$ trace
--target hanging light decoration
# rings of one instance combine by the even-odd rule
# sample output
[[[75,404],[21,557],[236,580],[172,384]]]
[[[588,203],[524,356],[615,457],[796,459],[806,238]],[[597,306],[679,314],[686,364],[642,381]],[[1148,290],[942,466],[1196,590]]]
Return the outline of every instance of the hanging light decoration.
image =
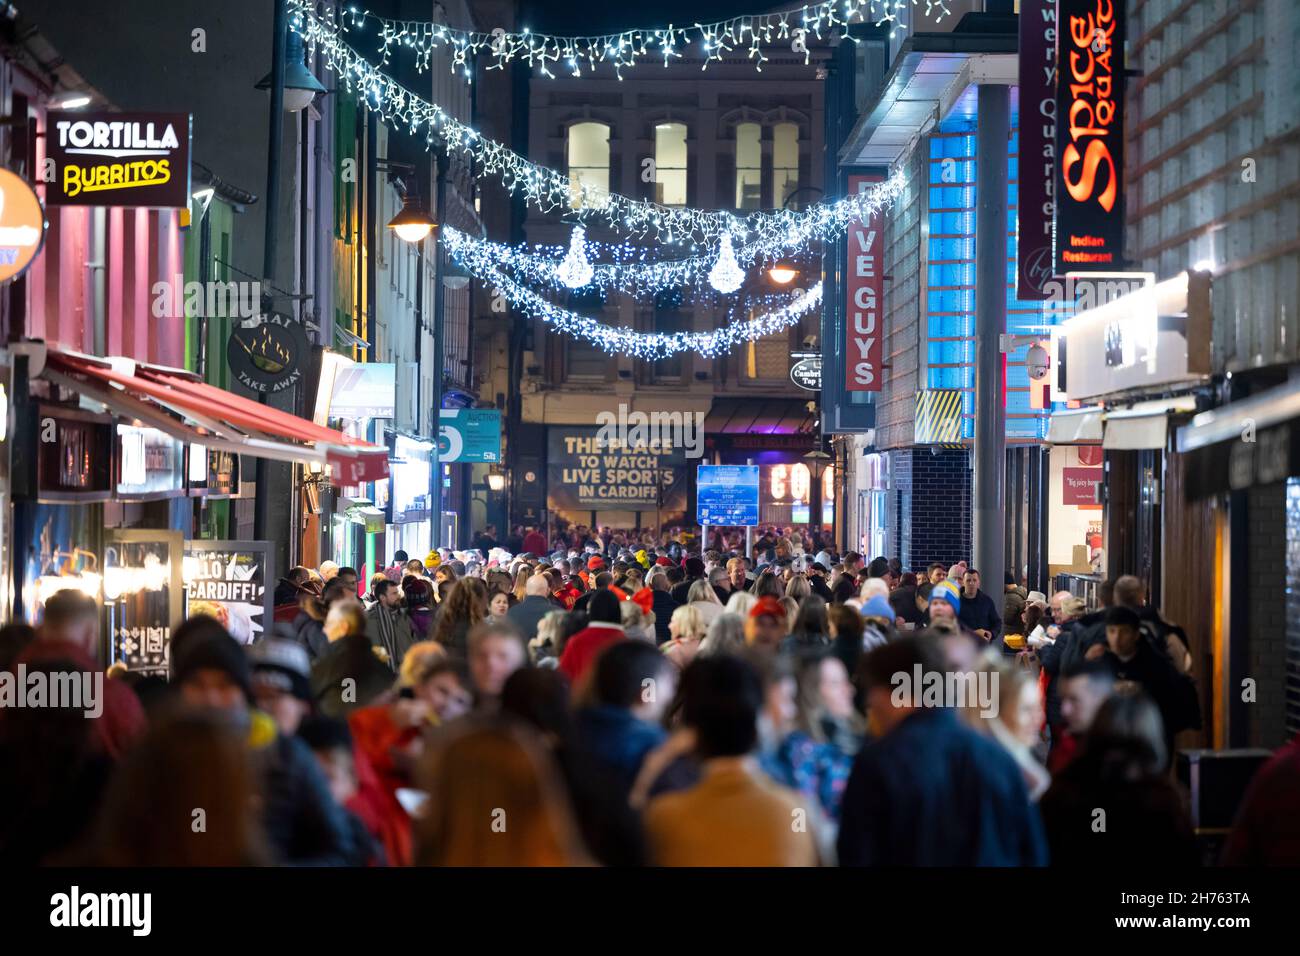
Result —
[[[724,233],[722,237],[718,257],[709,273],[709,283],[717,291],[724,294],[730,294],[739,289],[745,280],[745,271],[738,266],[730,235]]]
[[[572,289],[582,288],[592,281],[594,270],[587,257],[585,245],[585,228],[576,224],[571,235],[569,248],[565,257],[557,269],[558,276],[565,286]]]

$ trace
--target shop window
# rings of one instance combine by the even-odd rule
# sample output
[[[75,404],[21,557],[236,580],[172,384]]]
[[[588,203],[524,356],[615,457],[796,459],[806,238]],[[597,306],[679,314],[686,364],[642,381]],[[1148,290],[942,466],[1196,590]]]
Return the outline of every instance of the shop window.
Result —
[[[670,206],[684,206],[687,202],[687,168],[688,164],[687,127],[679,123],[665,123],[655,126],[655,202]]]
[[[799,187],[799,129],[796,123],[780,123],[773,127],[773,198],[772,207],[782,208],[788,199]]]
[[[756,123],[740,123],[735,130],[735,205],[737,209],[759,209],[762,203],[762,173],[761,126]]]
[[[567,154],[572,206],[578,208],[583,205],[582,190],[587,190],[587,205],[601,206],[606,202],[610,187],[610,129],[607,124],[596,122],[581,122],[568,127]]]

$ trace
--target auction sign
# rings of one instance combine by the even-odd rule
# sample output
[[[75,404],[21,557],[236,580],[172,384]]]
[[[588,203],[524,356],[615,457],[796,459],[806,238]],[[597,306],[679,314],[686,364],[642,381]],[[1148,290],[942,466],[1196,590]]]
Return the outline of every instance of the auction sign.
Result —
[[[54,112],[47,113],[46,158],[54,164],[54,176],[46,191],[47,205],[167,208],[188,208],[190,197],[190,159],[191,115],[183,113]]]
[[[847,229],[846,312],[846,349],[847,391],[880,391],[882,387],[883,337],[881,326],[881,310],[883,294],[883,218],[878,212],[865,220],[854,220]],[[847,178],[850,195],[864,193],[871,185],[884,181],[880,175],[852,175]]]
[[[1023,301],[1043,300],[1049,297],[1044,287],[1053,276],[1052,232],[1053,228],[1056,138],[1057,0],[1022,0],[1019,19],[1019,62],[1020,118],[1018,162],[1016,298]]]
[[[183,569],[187,600],[187,617],[206,615],[215,618],[242,644],[251,644],[261,639],[269,629],[273,613],[274,580],[271,565],[273,559],[266,542],[208,540],[186,541]]]
[[[1058,42],[1056,102],[1057,188],[1055,192],[1054,259],[1056,274],[1117,271],[1122,265],[1123,205],[1120,179],[1123,168],[1123,131],[1124,5],[1118,0],[1058,0]]]
[[[658,506],[665,513],[685,512],[686,508],[686,461],[684,444],[631,435],[625,440],[603,438],[597,426],[552,426],[548,435],[548,509],[573,511],[604,510],[654,511]]]

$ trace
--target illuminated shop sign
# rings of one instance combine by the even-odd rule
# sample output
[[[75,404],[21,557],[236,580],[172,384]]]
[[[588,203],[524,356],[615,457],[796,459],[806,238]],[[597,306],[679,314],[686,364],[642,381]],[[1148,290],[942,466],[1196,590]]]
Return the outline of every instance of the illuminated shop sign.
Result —
[[[162,208],[188,208],[190,196],[190,115],[182,113],[88,113],[78,112],[48,112],[46,139],[47,158],[53,162],[55,177],[47,186],[47,205],[112,206]]]
[[[1055,191],[1054,258],[1057,274],[1114,271],[1122,264],[1123,208],[1120,174],[1123,168],[1123,89],[1124,7],[1113,0],[1058,0],[1058,60],[1056,98],[1057,187]]]
[[[880,391],[882,387],[883,331],[881,326],[883,290],[883,217],[878,213],[865,220],[854,220],[847,229],[846,312],[846,362],[848,391]],[[851,193],[865,192],[871,185],[884,181],[882,176],[848,176],[848,188]]]

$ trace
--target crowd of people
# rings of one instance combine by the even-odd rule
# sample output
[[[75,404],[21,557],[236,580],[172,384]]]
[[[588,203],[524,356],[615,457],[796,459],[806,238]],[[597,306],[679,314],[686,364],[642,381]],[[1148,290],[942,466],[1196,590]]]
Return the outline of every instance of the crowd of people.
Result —
[[[274,619],[255,643],[241,646],[213,617],[193,616],[172,631],[167,678],[109,668],[99,717],[65,709],[0,709],[0,859],[31,864],[184,865],[1088,865],[1200,861],[1184,798],[1169,772],[1175,735],[1201,726],[1187,637],[1149,605],[1137,578],[1120,577],[1091,608],[1070,592],[1034,593],[1006,573],[1000,603],[987,592],[988,580],[964,561],[905,570],[898,561],[836,553],[823,542],[787,529],[760,530],[749,553],[734,535],[658,537],[575,528],[549,534],[518,528],[502,543],[488,527],[467,551],[434,551],[422,560],[401,552],[366,574],[333,563],[292,569],[276,585]],[[98,672],[100,609],[79,591],[51,596],[39,626],[9,625],[0,642],[0,671]],[[1296,797],[1300,751],[1293,744],[1260,773],[1226,849],[1227,862],[1300,862],[1297,828],[1262,810]]]

